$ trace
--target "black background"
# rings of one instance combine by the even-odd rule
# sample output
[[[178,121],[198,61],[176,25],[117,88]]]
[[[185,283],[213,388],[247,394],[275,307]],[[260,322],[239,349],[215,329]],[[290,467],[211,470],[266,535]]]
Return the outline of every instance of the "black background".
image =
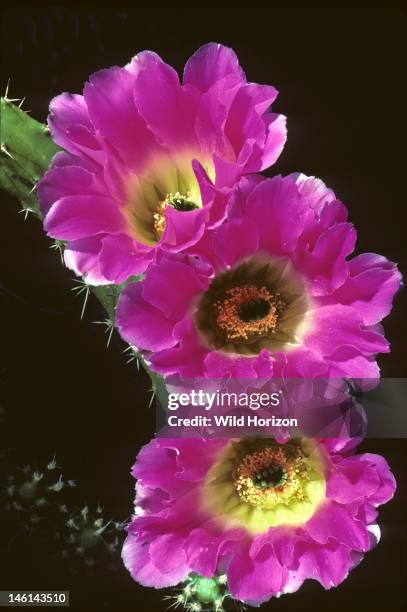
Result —
[[[105,66],[126,64],[136,52],[150,47],[181,72],[185,60],[202,44],[212,40],[234,47],[250,81],[272,83],[281,93],[273,109],[288,115],[289,140],[280,159],[268,174],[300,171],[323,178],[347,205],[358,230],[358,251],[376,251],[399,263],[402,271],[407,271],[405,239],[405,95],[404,66],[406,30],[404,13],[391,9],[279,9],[195,6],[188,8],[113,9],[25,6],[20,4],[3,12],[1,40],[4,76],[0,86],[4,89],[10,76],[9,97],[27,97],[24,106],[37,119],[45,121],[50,98],[62,91],[80,92],[87,75]],[[125,346],[115,334],[108,350],[102,326],[92,323],[104,317],[96,301],[90,297],[84,318],[80,320],[82,301],[73,294],[74,276],[62,266],[37,220],[17,214],[17,203],[3,193],[0,200],[0,334],[0,421],[4,467],[13,471],[26,464],[41,466],[56,453],[65,475],[78,481],[73,503],[103,504],[106,516],[124,520],[131,513],[133,486],[129,471],[138,450],[154,433],[154,413],[148,406],[150,396],[148,378],[121,354]],[[382,541],[340,587],[327,593],[316,582],[308,582],[298,593],[268,603],[263,609],[284,610],[403,609],[406,602],[406,534],[404,510],[406,506],[405,440],[366,440],[362,449],[385,454],[399,482],[397,497],[381,510]],[[53,562],[45,549],[18,533],[14,519],[3,513],[0,518],[4,531],[0,546],[0,589],[70,589],[73,609],[100,609],[164,610],[163,592],[139,587],[120,566],[115,574],[102,567],[85,576],[78,564],[78,576],[71,576],[64,565]],[[383,376],[406,377],[406,292],[397,297],[395,309],[384,325],[392,345],[392,354],[379,358]]]

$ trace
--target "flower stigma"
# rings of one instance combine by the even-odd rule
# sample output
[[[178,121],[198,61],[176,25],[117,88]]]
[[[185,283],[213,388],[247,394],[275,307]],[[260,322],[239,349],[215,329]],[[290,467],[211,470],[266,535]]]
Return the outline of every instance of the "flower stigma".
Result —
[[[258,287],[252,284],[249,284],[228,289],[224,299],[215,302],[214,307],[217,313],[216,320],[218,327],[225,335],[228,340],[251,340],[275,331],[279,312],[283,304],[280,294],[273,295],[266,287]]]
[[[267,447],[245,456],[237,468],[234,480],[235,486],[239,496],[242,500],[255,507],[264,509],[273,508],[280,504],[287,505],[294,500],[303,502],[306,498],[303,485],[309,478],[309,468],[305,459],[297,447],[294,451],[292,447],[281,447],[275,448]]]
[[[304,331],[308,326],[308,313],[310,309],[310,302],[306,288],[301,278],[285,258],[274,258],[266,254],[256,254],[232,267],[216,274],[207,290],[201,295],[194,314],[195,322],[203,340],[210,348],[228,353],[244,355],[257,355],[264,349],[271,351],[287,351],[301,343]]]

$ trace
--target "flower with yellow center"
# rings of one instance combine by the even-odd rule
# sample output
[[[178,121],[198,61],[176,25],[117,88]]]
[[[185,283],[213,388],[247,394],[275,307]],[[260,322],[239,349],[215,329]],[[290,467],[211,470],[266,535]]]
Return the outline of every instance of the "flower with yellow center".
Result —
[[[133,476],[137,479],[136,508],[123,549],[123,559],[133,578],[145,586],[164,587],[185,584],[176,603],[187,605],[195,602],[205,608],[211,603],[221,602],[224,595],[257,607],[272,597],[294,592],[308,579],[317,580],[327,589],[339,585],[380,536],[376,508],[390,499],[395,491],[395,481],[384,458],[370,453],[350,453],[356,442],[350,439],[292,439],[283,444],[271,439],[157,438],[141,449],[133,469]]]
[[[67,243],[64,252],[66,265],[85,278],[88,284],[120,284],[130,277],[145,272],[158,251],[184,252],[186,248],[200,240],[206,228],[220,223],[225,217],[228,197],[243,176],[261,171],[275,163],[283,148],[286,138],[285,117],[270,110],[278,92],[271,86],[248,82],[233,50],[216,43],[209,43],[196,51],[187,61],[181,79],[174,68],[152,51],[141,51],[126,66],[103,69],[89,76],[81,94],[64,93],[53,99],[50,105],[49,127],[52,139],[64,150],[56,155],[49,170],[38,185],[39,204],[45,219],[44,229],[53,238]],[[179,207],[179,201],[190,202],[190,208]]]
[[[284,525],[301,525],[310,519],[325,496],[325,465],[324,454],[315,440],[306,439],[294,440],[281,444],[271,439],[245,439],[237,442],[230,441],[208,473],[203,488],[203,502],[206,509],[211,515],[218,516],[220,521],[228,526],[241,526],[253,533],[261,533],[272,527]]]
[[[181,213],[187,213],[203,207],[200,187],[193,168],[193,160],[199,161],[209,177],[214,181],[215,175],[212,161],[204,159],[200,153],[188,152],[173,157],[163,155],[155,159],[146,165],[146,169],[139,175],[135,176],[130,180],[126,200],[125,214],[129,225],[129,229],[136,241],[149,246],[154,246],[160,241],[165,231],[167,209]]]

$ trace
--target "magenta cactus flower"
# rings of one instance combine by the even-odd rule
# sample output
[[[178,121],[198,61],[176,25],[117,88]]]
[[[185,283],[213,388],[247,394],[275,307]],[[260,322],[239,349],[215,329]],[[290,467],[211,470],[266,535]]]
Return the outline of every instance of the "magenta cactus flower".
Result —
[[[378,541],[380,536],[377,507],[391,499],[397,486],[384,457],[372,454],[351,454],[349,440],[294,439],[282,444],[270,439],[217,440],[160,438],[152,441],[141,450],[132,471],[137,481],[135,509],[123,550],[123,560],[133,578],[143,585],[160,588],[178,584],[192,572],[208,578],[226,574],[229,591],[234,598],[252,605],[258,605],[274,596],[297,591],[306,579],[318,580],[326,589],[339,585],[349,572]]]
[[[355,246],[356,230],[348,221],[346,208],[320,180],[299,175],[269,179],[243,178],[229,203],[227,222],[210,231],[188,252],[196,255],[166,256],[150,267],[148,276],[143,282],[129,285],[121,294],[117,312],[117,323],[123,338],[144,352],[153,369],[166,376],[176,374],[184,378],[205,377],[221,378],[226,376],[249,378],[289,377],[293,378],[332,377],[376,378],[379,374],[375,356],[390,349],[379,322],[391,311],[392,300],[401,283],[401,277],[396,265],[379,255],[367,253],[348,259]]]
[[[177,253],[200,239],[206,227],[214,227],[224,219],[226,195],[242,175],[263,170],[273,164],[280,155],[286,139],[285,117],[268,111],[278,94],[274,87],[247,82],[234,51],[221,45],[212,43],[199,48],[186,63],[182,85],[179,81],[176,71],[150,50],[139,53],[126,67],[114,67],[92,74],[84,87],[83,95],[61,94],[51,101],[48,124],[53,140],[65,150],[55,156],[50,169],[38,185],[40,207],[45,217],[44,226],[49,236],[66,242],[65,263],[90,284],[119,283],[144,271],[160,249]]]

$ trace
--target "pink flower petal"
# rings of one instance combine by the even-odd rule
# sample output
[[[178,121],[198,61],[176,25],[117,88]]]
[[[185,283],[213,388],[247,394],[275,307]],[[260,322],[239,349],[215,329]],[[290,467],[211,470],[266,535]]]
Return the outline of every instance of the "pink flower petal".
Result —
[[[130,169],[142,169],[152,155],[160,152],[161,148],[138,111],[134,99],[135,76],[125,69],[114,67],[94,73],[90,78],[90,82],[85,85],[84,96],[92,122],[98,131],[115,149],[120,158]]]
[[[213,240],[213,247],[217,256],[220,258],[225,266],[229,266],[250,255],[258,250],[259,241],[256,226],[252,220],[243,221],[239,219],[233,219],[222,226],[214,233]]]
[[[307,347],[323,356],[330,356],[338,349],[345,346],[354,347],[359,353],[375,354],[388,351],[388,344],[382,335],[371,329],[366,328],[355,310],[351,307],[338,304],[339,305],[323,306],[314,311],[313,315],[312,328],[305,337],[305,343]]]
[[[332,501],[326,501],[306,524],[304,529],[310,536],[316,542],[325,546],[333,539],[340,543],[354,550],[366,551],[370,549],[368,532],[365,525],[362,522],[355,519],[346,508],[339,505]]]
[[[67,267],[75,272],[75,275],[82,276],[86,282],[92,285],[103,285],[109,283],[108,279],[101,274],[99,263],[99,256],[102,246],[103,234],[97,236],[89,237],[69,242],[64,251],[64,260]]]
[[[362,318],[366,325],[372,325],[382,320],[391,310],[393,297],[401,285],[401,276],[396,265],[379,255],[367,253],[358,256],[349,261],[349,276],[342,285],[335,292],[333,299],[345,304],[352,305]]]
[[[245,76],[243,71],[239,64],[238,59],[233,50],[220,44],[214,43],[209,43],[199,48],[186,63],[184,73],[184,82],[195,87],[202,92],[206,92],[209,89],[218,81],[231,75],[237,83],[245,83]]]
[[[116,323],[121,335],[124,339],[135,347],[150,350],[161,350],[173,346],[175,342],[173,336],[174,321],[164,318],[160,312],[150,304],[145,301],[142,296],[142,288],[141,283],[132,283],[125,288],[121,294],[116,315]]]
[[[189,309],[189,304],[207,285],[207,279],[200,277],[196,270],[193,266],[176,261],[163,260],[160,264],[151,266],[148,274],[143,284],[143,298],[150,304],[162,312],[165,317],[175,320],[181,319]]]
[[[103,238],[100,254],[100,268],[103,274],[111,283],[121,283],[130,277],[139,275],[145,271],[149,265],[152,259],[152,254],[151,249],[144,249],[126,234],[120,233],[118,234],[112,234]]]
[[[129,68],[135,77],[134,95],[137,109],[151,130],[161,143],[167,146],[172,150],[176,147],[180,149],[189,147],[193,150],[199,150],[194,133],[194,119],[195,103],[193,99],[180,85],[176,71],[164,62],[157,54],[150,51],[144,51],[134,58]]]
[[[227,573],[228,579],[228,585],[232,596],[246,603],[253,605],[259,605],[268,599],[272,596],[282,592],[283,588],[283,570],[278,561],[271,546],[267,544],[255,558],[251,558],[246,547],[242,547],[238,553],[234,556],[231,562]]]
[[[63,93],[52,100],[50,104],[50,114],[48,118],[48,123],[53,140],[59,145],[71,153],[78,155],[82,154],[96,162],[101,162],[103,158],[102,147],[95,134],[83,96],[67,93]]]
[[[41,210],[45,216],[53,204],[58,200],[66,196],[96,195],[103,196],[106,194],[106,188],[100,176],[81,166],[79,160],[74,164],[75,158],[72,158],[71,165],[65,165],[50,168],[39,182],[37,188]]]
[[[73,196],[66,196],[55,202],[49,211],[44,222],[44,229],[50,236],[62,240],[74,240],[103,233],[119,232],[125,228],[125,222],[120,212],[115,205],[114,201],[107,197],[94,195],[77,195]]]
[[[174,586],[186,578],[188,573],[188,569],[186,565],[181,563],[170,571],[162,573],[152,561],[150,555],[149,546],[147,543],[138,541],[133,535],[128,535],[122,550],[122,555],[124,563],[134,579],[144,586],[159,588]]]

